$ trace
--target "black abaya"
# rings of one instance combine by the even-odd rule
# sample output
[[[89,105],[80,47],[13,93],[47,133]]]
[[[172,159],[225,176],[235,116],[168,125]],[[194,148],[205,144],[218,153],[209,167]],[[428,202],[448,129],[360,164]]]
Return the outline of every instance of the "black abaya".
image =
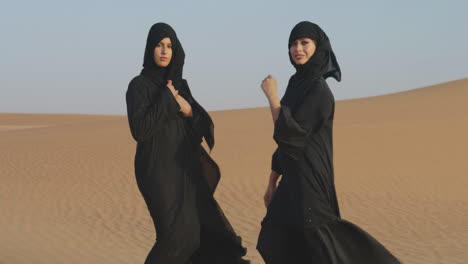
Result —
[[[332,264],[394,264],[400,262],[376,240],[363,230],[348,221],[341,219],[334,184],[332,135],[335,103],[332,93],[324,78],[331,76],[340,81],[341,72],[325,33],[316,25],[309,22],[301,22],[292,31],[290,41],[306,37],[316,41],[317,49],[309,61],[303,65],[294,65],[298,72],[291,77],[285,94],[281,101],[281,110],[275,125],[274,138],[278,146],[272,158],[272,170],[282,174],[282,178],[268,207],[259,238],[257,248],[267,264],[309,263]]]
[[[128,119],[132,135],[137,142],[135,161],[135,171],[137,184],[146,203],[157,232],[157,240],[144,263],[169,264],[197,263],[201,264],[248,263],[240,258],[247,252],[214,199],[213,194],[220,177],[219,168],[200,144],[204,137],[211,149],[214,143],[212,122],[208,115],[192,96],[186,81],[182,79],[182,70],[184,55],[182,47],[171,27],[159,22],[152,27],[148,36],[143,73],[131,81],[126,95]],[[157,67],[153,60],[153,51],[159,41],[168,36],[172,43],[173,56],[167,69]],[[184,117],[179,111],[180,107],[165,83],[170,79],[179,92],[192,106],[193,117]]]

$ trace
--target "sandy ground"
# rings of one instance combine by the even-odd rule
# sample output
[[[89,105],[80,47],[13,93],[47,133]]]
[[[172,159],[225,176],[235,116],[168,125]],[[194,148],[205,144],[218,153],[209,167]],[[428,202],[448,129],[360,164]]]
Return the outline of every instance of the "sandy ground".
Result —
[[[152,222],[136,186],[133,170],[135,144],[130,135],[126,116],[7,114],[0,115],[0,264],[142,263],[155,238]],[[468,104],[464,104],[468,96],[468,79],[461,80],[389,95],[337,102],[334,145],[337,191],[343,218],[351,221],[369,232],[406,263],[432,263],[455,264],[468,262],[468,143]],[[241,110],[212,112],[216,127],[217,141],[213,156],[222,168],[223,176],[216,194],[217,199],[249,250],[247,257],[255,263],[263,263],[255,248],[261,220],[265,213],[262,199],[269,172],[271,154],[275,147],[272,137],[272,121],[267,107]]]

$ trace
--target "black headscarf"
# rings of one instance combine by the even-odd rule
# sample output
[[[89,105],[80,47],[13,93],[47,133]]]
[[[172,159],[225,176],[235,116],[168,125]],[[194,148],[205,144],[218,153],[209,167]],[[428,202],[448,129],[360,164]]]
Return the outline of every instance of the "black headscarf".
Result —
[[[148,34],[145,51],[142,74],[150,78],[154,81],[167,83],[167,80],[171,80],[174,82],[178,82],[182,80],[182,74],[185,57],[185,53],[181,44],[173,28],[167,24],[163,23],[156,23],[151,28]],[[172,48],[172,57],[168,67],[161,67],[157,66],[154,60],[154,51],[158,43],[164,38],[168,38],[171,40]]]
[[[288,44],[288,52],[290,60],[294,67],[296,68],[298,77],[307,77],[311,78],[322,77],[326,78],[331,77],[335,78],[337,81],[341,81],[341,72],[329,40],[324,31],[317,25],[307,21],[303,21],[296,25],[291,32]],[[301,38],[309,38],[315,41],[316,47],[316,51],[306,63],[302,65],[295,64],[289,52],[292,42]]]
[[[285,106],[291,107],[293,112],[307,94],[315,88],[322,78],[325,79],[329,77],[332,77],[339,81],[341,80],[341,72],[328,38],[324,31],[317,25],[307,21],[299,22],[292,30],[288,42],[288,52],[290,61],[296,69],[296,73],[290,78],[285,94],[281,100],[281,104]],[[294,41],[301,38],[309,38],[315,41],[316,49],[314,53],[304,65],[297,65],[292,58],[289,49]]]
[[[163,23],[156,23],[151,28],[148,34],[144,56],[143,69],[141,74],[149,79],[157,85],[165,86],[168,80],[171,80],[174,86],[179,92],[179,94],[191,104],[192,110],[196,125],[195,132],[199,138],[204,137],[210,149],[214,148],[214,125],[211,118],[205,110],[193,97],[190,91],[187,81],[182,77],[185,58],[185,53],[181,44],[174,30],[170,25]],[[168,67],[161,67],[157,66],[154,60],[154,50],[159,42],[166,37],[170,38],[172,46],[172,57]]]

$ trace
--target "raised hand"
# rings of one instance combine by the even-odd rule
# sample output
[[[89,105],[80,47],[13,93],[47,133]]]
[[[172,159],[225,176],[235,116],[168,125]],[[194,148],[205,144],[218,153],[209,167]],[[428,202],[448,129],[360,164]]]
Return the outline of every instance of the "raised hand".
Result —
[[[277,86],[277,82],[275,78],[273,76],[269,75],[262,81],[261,86],[261,87],[264,93],[269,101],[270,102],[274,101],[278,101]]]

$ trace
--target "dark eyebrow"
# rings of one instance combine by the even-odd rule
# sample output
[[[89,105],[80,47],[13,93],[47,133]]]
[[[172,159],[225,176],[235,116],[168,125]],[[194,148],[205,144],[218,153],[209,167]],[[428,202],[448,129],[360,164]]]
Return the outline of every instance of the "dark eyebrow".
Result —
[[[309,39],[305,38],[298,38],[300,39],[296,39],[295,42],[294,40],[292,44],[305,41],[311,41]]]

